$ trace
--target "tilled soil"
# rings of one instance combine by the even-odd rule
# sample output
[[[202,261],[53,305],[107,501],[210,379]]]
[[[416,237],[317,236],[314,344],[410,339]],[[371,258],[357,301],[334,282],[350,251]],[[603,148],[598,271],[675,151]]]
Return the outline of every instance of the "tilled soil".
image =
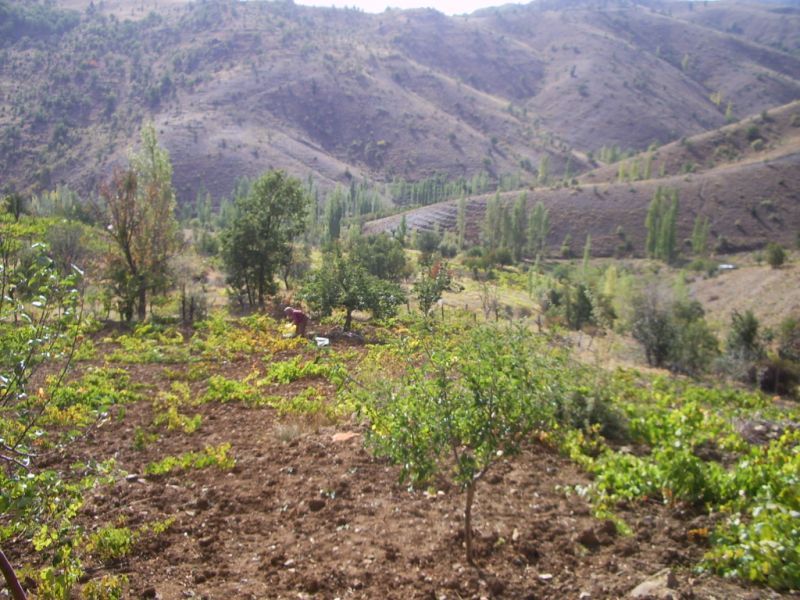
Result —
[[[701,528],[707,520],[653,504],[620,511],[633,530],[632,536],[619,536],[610,522],[594,520],[586,503],[575,494],[566,495],[564,486],[585,485],[589,479],[571,463],[543,446],[534,446],[512,462],[501,463],[478,487],[475,510],[478,566],[467,565],[462,542],[463,494],[444,485],[425,492],[413,492],[398,483],[398,469],[370,456],[359,433],[331,427],[308,431],[303,424],[282,422],[271,409],[251,409],[238,405],[207,405],[200,408],[205,418],[199,432],[168,437],[142,451],[133,450],[133,426],[150,419],[150,407],[144,402],[129,408],[123,423],[108,422],[63,460],[113,455],[131,475],[87,498],[81,517],[87,529],[116,521],[132,528],[174,516],[175,522],[167,531],[138,545],[132,554],[116,564],[90,565],[90,574],[125,573],[130,580],[130,598],[494,598],[619,598],[661,568],[672,567],[679,581],[674,598],[756,598],[773,596],[766,591],[742,589],[690,571],[704,549],[690,540],[689,530]],[[145,464],[166,455],[231,441],[237,465],[228,473],[214,468],[190,471],[171,476],[140,476]]]
[[[135,529],[170,518],[175,521],[164,533],[144,535],[125,559],[104,563],[86,559],[87,579],[122,573],[129,579],[125,597],[170,599],[307,598],[453,599],[466,598],[620,598],[665,568],[675,573],[675,582],[660,598],[773,598],[777,593],[739,585],[692,570],[705,550],[700,532],[712,522],[707,516],[653,503],[619,507],[618,515],[631,527],[631,535],[620,535],[611,522],[594,519],[585,500],[568,490],[591,483],[589,477],[570,461],[543,444],[533,443],[520,456],[498,463],[478,485],[473,516],[477,560],[473,567],[466,562],[463,541],[463,493],[443,481],[424,491],[414,491],[399,482],[399,468],[372,456],[364,447],[363,432],[352,421],[329,426],[309,418],[279,416],[274,409],[210,403],[186,409],[187,414],[203,414],[202,426],[192,434],[160,430],[158,440],[136,449],[136,429],[153,431],[152,396],[128,405],[69,445],[65,454],[52,458],[47,467],[67,470],[73,462],[114,457],[123,473],[111,487],[102,487],[87,496],[78,520],[88,533],[113,523]],[[237,464],[228,472],[211,467],[162,476],[144,475],[146,465],[168,456],[229,442]],[[131,382],[164,389],[170,385],[162,366],[130,365]],[[16,565],[37,561],[28,543],[4,548]],[[221,366],[227,376],[242,377],[262,361],[247,360]]]

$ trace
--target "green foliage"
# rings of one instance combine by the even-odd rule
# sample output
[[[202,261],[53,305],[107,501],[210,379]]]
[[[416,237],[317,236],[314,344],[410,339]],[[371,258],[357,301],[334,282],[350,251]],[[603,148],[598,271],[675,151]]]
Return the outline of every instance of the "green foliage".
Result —
[[[539,200],[536,204],[528,221],[527,236],[527,247],[528,251],[531,256],[543,256],[545,251],[550,228],[549,219],[549,212]]]
[[[239,302],[252,306],[263,306],[266,295],[275,291],[274,276],[283,258],[290,250],[290,242],[305,229],[308,200],[299,181],[287,175],[282,171],[270,171],[254,182],[249,193],[236,197],[234,201],[234,217],[222,234],[223,258],[227,272],[228,282]]]
[[[708,237],[710,230],[710,222],[707,216],[704,218],[698,215],[695,221],[691,240],[693,253],[699,257],[706,257],[708,252]]]
[[[766,255],[767,263],[774,269],[776,269],[783,265],[786,259],[786,252],[782,246],[771,241],[766,248]]]
[[[726,347],[726,353],[734,358],[750,363],[764,357],[764,349],[760,338],[758,321],[752,311],[748,310],[743,313],[734,310],[731,316],[731,327],[727,338]]]
[[[408,273],[407,261],[403,247],[399,240],[384,233],[382,234],[363,237],[358,237],[350,249],[350,255],[352,259],[364,267],[369,274],[380,279],[398,281],[405,277]]]
[[[368,440],[376,454],[387,457],[401,465],[401,479],[409,479],[416,485],[425,485],[436,473],[449,477],[467,492],[465,528],[468,560],[472,561],[471,548],[470,513],[476,484],[501,457],[509,457],[520,452],[523,442],[532,431],[549,429],[553,423],[559,395],[559,374],[563,373],[564,356],[522,328],[501,329],[485,325],[466,331],[435,331],[418,342],[408,342],[399,350],[409,364],[397,380],[376,382],[373,394],[362,397],[360,409],[370,424]]]
[[[164,363],[175,364],[190,362],[189,346],[185,345],[183,335],[177,329],[169,327],[163,328],[150,323],[137,324],[132,333],[119,336],[114,341],[121,347],[107,354],[107,361],[114,362],[137,364]]]
[[[779,328],[778,345],[778,354],[780,358],[798,363],[800,363],[800,318],[791,316],[784,319],[781,323]]]
[[[643,346],[648,364],[658,367],[666,367],[673,371],[696,375],[706,370],[718,352],[718,342],[705,320],[703,308],[698,302],[662,300],[653,292],[634,299],[634,311],[631,327],[632,336]]]
[[[313,386],[308,386],[297,394],[290,396],[268,396],[260,401],[260,405],[269,406],[277,410],[280,415],[289,415],[322,418],[331,424],[353,412],[352,406],[345,402],[329,402],[323,393]]]
[[[180,429],[186,434],[191,434],[199,428],[202,422],[202,415],[197,414],[192,418],[180,412],[181,407],[191,404],[189,385],[182,382],[173,382],[171,392],[160,392],[153,401],[154,417],[153,424],[158,427],[163,425],[170,431]]]
[[[125,592],[128,585],[128,577],[124,575],[103,575],[101,578],[91,580],[84,585],[81,592],[83,600],[122,600],[125,596]]]
[[[318,377],[326,379],[340,385],[343,381],[345,375],[342,365],[327,358],[318,357],[311,361],[303,361],[302,357],[298,355],[286,361],[272,362],[268,365],[268,369],[264,378],[258,382],[259,386],[272,383],[287,384],[301,379]]]
[[[413,286],[413,294],[417,299],[420,310],[424,316],[428,316],[434,304],[440,300],[444,291],[450,289],[452,282],[452,276],[448,268],[447,263],[438,262],[428,268],[423,268]]]
[[[659,186],[656,191],[647,213],[645,224],[647,229],[646,252],[648,257],[660,259],[669,264],[673,263],[677,256],[676,235],[677,214],[679,206],[677,189],[663,189]]]
[[[134,532],[127,527],[116,527],[109,525],[101,528],[90,536],[88,541],[87,550],[98,557],[101,561],[108,562],[114,560],[118,560],[128,555],[132,550],[134,543]]]
[[[234,402],[241,402],[247,404],[257,402],[259,392],[246,382],[237,380],[229,379],[220,375],[214,375],[209,378],[207,389],[201,398],[201,402],[217,402],[221,403]]]
[[[3,0],[0,4],[0,40],[0,47],[11,44],[26,36],[34,38],[45,35],[55,35],[62,34],[77,26],[80,20],[80,13],[76,11],[58,9],[54,6],[44,3],[14,3]]]
[[[217,446],[206,446],[202,452],[187,452],[177,456],[168,456],[160,461],[146,465],[144,470],[145,474],[157,476],[188,470],[215,467],[222,470],[230,470],[235,464],[235,459],[229,453],[231,446],[228,442]]]
[[[93,579],[85,584],[81,592],[81,597],[85,600],[122,600],[125,596],[125,591],[128,585],[128,577],[125,575],[104,575],[98,579]]]
[[[303,287],[300,295],[314,311],[323,316],[329,316],[335,308],[342,308],[346,312],[344,327],[345,331],[350,331],[353,311],[370,310],[376,318],[394,316],[398,305],[405,301],[405,294],[398,285],[378,278],[368,273],[363,266],[344,254],[338,248],[324,256],[322,267],[313,272]]]
[[[418,250],[425,256],[431,256],[437,251],[442,240],[441,234],[433,230],[421,229],[415,231],[414,238],[414,247]]]
[[[63,385],[53,392],[50,403],[44,408],[40,422],[42,426],[52,425],[61,429],[67,428],[66,437],[78,432],[77,428],[84,428],[98,419],[109,415],[113,407],[137,400],[141,396],[130,385],[128,373],[122,370],[105,368],[90,368],[81,378]],[[41,432],[40,443],[51,437]]]
[[[766,446],[751,445],[736,431],[736,423],[774,411],[766,397],[732,390],[717,390],[665,380],[655,380],[645,387],[627,374],[618,373],[610,386],[627,415],[632,441],[649,447],[649,452],[634,455],[614,450],[602,440],[582,432],[571,432],[563,437],[563,449],[595,476],[592,485],[578,490],[591,499],[598,513],[606,514],[620,500],[656,499],[671,503],[689,503],[726,516],[710,536],[711,547],[702,565],[724,576],[736,576],[782,590],[796,588],[799,582],[797,517],[800,506],[800,432],[789,430]],[[710,449],[714,453],[727,455],[728,469],[718,462],[701,458]],[[797,418],[797,412],[772,418]]]
[[[130,170],[115,173],[111,183],[101,188],[101,194],[106,206],[106,229],[116,250],[109,258],[107,277],[111,291],[118,299],[119,312],[126,321],[130,321],[136,307],[139,320],[143,321],[146,316],[148,293],[165,291],[169,284],[169,260],[179,251],[181,240],[175,213],[175,196],[172,186],[172,167],[168,151],[159,146],[154,125],[150,123],[143,127],[141,135],[142,146],[139,152],[130,156]]]

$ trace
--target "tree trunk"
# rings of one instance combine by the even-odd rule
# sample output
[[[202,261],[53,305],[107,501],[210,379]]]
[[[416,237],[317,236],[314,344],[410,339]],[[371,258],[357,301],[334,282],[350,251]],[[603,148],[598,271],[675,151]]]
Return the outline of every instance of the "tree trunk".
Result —
[[[349,332],[351,327],[352,319],[352,310],[348,308],[346,315],[346,317],[344,327],[344,331]]]
[[[26,595],[4,553],[0,549],[0,569],[6,581],[8,587],[11,593],[11,597],[15,600],[26,600]]]
[[[466,560],[470,565],[474,565],[472,543],[471,513],[474,497],[475,487],[476,483],[473,480],[467,487],[466,496],[464,528],[466,553]]]
[[[147,309],[147,305],[146,300],[147,290],[145,282],[143,277],[139,277],[138,300],[138,318],[140,322],[144,321],[146,319]]]

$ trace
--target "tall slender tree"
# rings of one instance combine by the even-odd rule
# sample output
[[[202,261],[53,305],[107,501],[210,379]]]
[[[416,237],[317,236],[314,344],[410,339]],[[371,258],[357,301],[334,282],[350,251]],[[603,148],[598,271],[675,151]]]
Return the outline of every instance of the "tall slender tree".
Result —
[[[130,169],[117,172],[110,183],[101,187],[101,197],[105,200],[108,223],[107,229],[117,249],[109,262],[111,278],[115,293],[119,297],[122,316],[127,320],[132,319],[134,306],[140,321],[146,318],[148,292],[163,291],[169,284],[168,261],[180,248],[179,230],[175,214],[175,196],[172,186],[172,168],[168,151],[159,146],[154,126],[150,123],[142,129],[141,149],[130,157]]]

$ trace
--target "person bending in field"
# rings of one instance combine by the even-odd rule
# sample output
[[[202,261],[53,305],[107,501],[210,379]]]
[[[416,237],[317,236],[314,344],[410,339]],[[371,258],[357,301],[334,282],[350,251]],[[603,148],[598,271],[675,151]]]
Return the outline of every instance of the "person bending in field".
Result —
[[[285,317],[294,323],[295,327],[295,336],[305,336],[306,332],[306,327],[309,320],[308,316],[301,310],[288,306],[284,310]]]

